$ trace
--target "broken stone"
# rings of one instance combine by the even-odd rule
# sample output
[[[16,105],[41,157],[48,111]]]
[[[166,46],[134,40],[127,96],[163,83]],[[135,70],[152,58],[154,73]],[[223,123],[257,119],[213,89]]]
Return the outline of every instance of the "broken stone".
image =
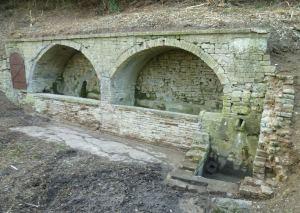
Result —
[[[252,206],[252,202],[250,201],[238,199],[224,198],[213,198],[212,201],[213,207],[213,211],[216,212],[225,212],[250,213],[251,211]]]
[[[270,187],[266,185],[261,185],[261,191],[263,194],[264,195],[268,197],[269,197],[273,196],[274,192],[271,187]]]

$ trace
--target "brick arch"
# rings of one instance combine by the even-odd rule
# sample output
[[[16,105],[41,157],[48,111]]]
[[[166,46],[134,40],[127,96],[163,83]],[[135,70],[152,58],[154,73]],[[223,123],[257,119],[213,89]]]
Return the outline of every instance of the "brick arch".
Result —
[[[180,41],[176,39],[165,38],[162,38],[143,42],[142,44],[138,44],[125,51],[125,52],[118,57],[117,61],[114,66],[110,73],[110,77],[113,78],[121,71],[123,66],[131,60],[135,55],[145,51],[150,51],[150,53],[152,49],[158,48],[169,47],[181,49],[191,53],[197,56],[211,68],[217,76],[223,86],[229,82],[229,81],[222,66],[209,54],[205,52],[202,48],[190,43],[184,41]]]
[[[111,103],[115,104],[126,105],[134,105],[134,86],[139,70],[152,58],[157,55],[173,49],[183,50],[196,56],[204,62],[216,75],[220,82],[223,87],[229,82],[224,70],[217,62],[212,56],[207,53],[201,48],[196,45],[187,42],[174,39],[164,38],[157,39],[143,42],[132,47],[127,50],[122,54],[118,58],[113,69],[109,72],[110,80],[110,86],[109,90]]]
[[[97,64],[93,59],[92,54],[81,44],[71,41],[60,41],[56,42],[50,43],[39,48],[36,55],[31,59],[31,65],[28,76],[27,83],[29,92],[32,92],[32,82],[35,72],[37,65],[42,57],[46,55],[48,51],[57,46],[65,46],[65,47],[73,49],[83,54],[92,65],[96,72],[96,74],[100,82],[101,77],[100,72],[99,73],[96,69],[97,66],[95,65]]]

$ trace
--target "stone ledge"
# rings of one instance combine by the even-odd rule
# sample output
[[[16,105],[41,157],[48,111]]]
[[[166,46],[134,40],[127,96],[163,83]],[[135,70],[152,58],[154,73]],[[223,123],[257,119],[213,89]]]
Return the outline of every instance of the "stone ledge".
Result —
[[[182,113],[166,111],[153,109],[140,107],[135,106],[119,105],[111,105],[115,108],[119,110],[123,110],[135,112],[150,113],[160,116],[167,117],[174,119],[182,119],[195,122],[198,122],[199,118],[199,116],[197,115],[186,114]]]
[[[83,98],[70,96],[60,95],[53,94],[41,93],[28,93],[27,96],[31,96],[36,98],[40,98],[44,99],[53,100],[63,101],[73,103],[85,104],[86,105],[98,106],[100,105],[100,101],[92,99]]]
[[[106,33],[78,35],[55,36],[42,37],[32,38],[8,39],[4,42],[13,42],[36,41],[42,41],[61,40],[74,39],[97,38],[110,38],[117,37],[140,36],[170,36],[183,35],[216,34],[260,34],[260,36],[264,33],[267,37],[268,35],[268,31],[264,29],[254,28],[240,28],[236,29],[204,29],[192,30],[170,31],[146,31],[124,32]]]

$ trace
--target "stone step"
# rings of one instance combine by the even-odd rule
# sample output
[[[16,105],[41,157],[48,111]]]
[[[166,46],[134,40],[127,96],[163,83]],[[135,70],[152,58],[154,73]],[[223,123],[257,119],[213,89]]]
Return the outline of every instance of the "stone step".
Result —
[[[199,133],[195,135],[195,139],[197,139],[192,143],[195,144],[200,144],[198,143],[203,144],[208,144],[209,142],[210,137],[208,133],[204,132],[199,132]]]
[[[203,173],[203,168],[210,150],[210,137],[208,133],[204,132],[199,132],[199,134],[194,138],[197,138],[193,142],[190,149],[186,152],[185,157],[185,162],[184,162],[182,167],[181,168],[185,170],[191,171],[195,174],[202,175]]]
[[[205,155],[206,152],[203,151],[198,149],[191,149],[187,151],[185,155],[187,157],[185,158],[191,159],[195,159],[197,161],[201,160]]]
[[[191,161],[187,159],[184,160],[184,161],[180,166],[181,169],[186,170],[193,172],[195,171],[198,165],[198,164]]]
[[[202,175],[203,173],[203,168],[207,158],[209,154],[210,148],[210,138],[209,134],[205,132],[201,132],[196,138],[197,138],[192,144],[190,149],[186,152],[185,159],[185,161],[189,161],[195,165],[189,165],[187,166],[187,170],[195,172],[193,173],[195,174]]]
[[[190,184],[187,182],[181,180],[175,179],[168,177],[167,177],[165,181],[165,183],[169,186],[176,188],[183,189],[181,190],[186,190],[192,192],[196,192],[202,194],[206,194],[207,192],[206,188],[205,186],[201,186]]]
[[[210,179],[200,176],[194,176],[193,172],[180,169],[177,169],[169,173],[167,179],[174,184],[177,182],[180,184],[180,187],[185,184],[187,188],[192,188],[194,187],[201,191],[203,187],[206,188],[206,191],[212,193],[224,193],[224,194],[228,193],[233,194],[237,194],[239,188],[238,184],[229,182],[222,181],[218,180]]]

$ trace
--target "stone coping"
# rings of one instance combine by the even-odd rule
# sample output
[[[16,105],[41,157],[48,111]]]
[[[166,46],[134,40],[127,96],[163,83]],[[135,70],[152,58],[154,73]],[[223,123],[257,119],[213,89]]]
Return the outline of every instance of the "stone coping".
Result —
[[[153,109],[140,107],[135,106],[119,105],[112,105],[117,109],[127,111],[144,113],[147,114],[147,113],[157,115],[163,117],[167,117],[171,119],[182,119],[194,122],[198,122],[199,118],[199,115],[195,115],[182,113],[167,111]]]
[[[72,103],[77,103],[82,104],[95,106],[99,106],[101,101],[92,99],[76,97],[72,96],[61,95],[45,93],[28,93],[28,95],[30,95],[34,97],[45,99],[49,99],[61,101],[64,101]]]
[[[259,34],[263,35],[264,33],[267,37],[268,31],[268,30],[261,28],[239,28],[235,29],[199,29],[191,30],[169,31],[146,31],[124,32],[104,33],[94,34],[74,35],[52,36],[30,38],[8,39],[4,41],[9,42],[24,42],[29,41],[33,42],[36,41],[43,41],[62,40],[74,39],[97,38],[111,38],[118,37],[141,36],[162,36],[166,35],[168,36],[185,35],[189,35],[212,34],[248,34],[250,33]]]

